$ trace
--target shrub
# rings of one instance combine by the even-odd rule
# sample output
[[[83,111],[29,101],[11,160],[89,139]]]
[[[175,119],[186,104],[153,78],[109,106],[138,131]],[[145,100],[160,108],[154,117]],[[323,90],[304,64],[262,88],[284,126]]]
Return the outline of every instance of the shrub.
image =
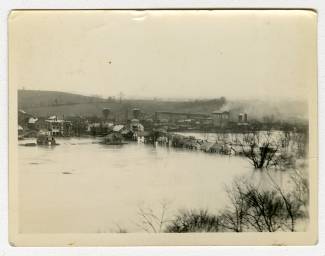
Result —
[[[207,210],[198,210],[200,211],[193,210],[188,211],[180,211],[178,215],[167,225],[166,232],[176,233],[193,232],[219,232],[219,221],[217,216],[209,213]]]

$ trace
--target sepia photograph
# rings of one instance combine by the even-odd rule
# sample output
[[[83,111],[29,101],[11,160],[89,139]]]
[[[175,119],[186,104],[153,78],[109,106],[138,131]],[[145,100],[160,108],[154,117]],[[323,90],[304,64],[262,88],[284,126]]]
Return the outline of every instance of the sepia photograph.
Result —
[[[201,10],[13,10],[9,17],[9,115],[10,119],[9,220],[10,243],[15,246],[156,245],[301,245],[316,244],[317,238],[317,13],[310,10]]]

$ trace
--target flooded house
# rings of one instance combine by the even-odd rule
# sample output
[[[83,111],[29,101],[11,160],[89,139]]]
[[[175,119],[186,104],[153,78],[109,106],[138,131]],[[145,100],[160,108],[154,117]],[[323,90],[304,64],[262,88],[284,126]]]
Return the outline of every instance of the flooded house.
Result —
[[[107,145],[120,145],[124,144],[124,138],[122,133],[127,130],[124,125],[119,124],[112,127],[111,132],[104,137],[103,143]]]
[[[18,140],[23,140],[24,138],[24,134],[23,136],[24,131],[23,127],[19,125],[18,126]]]
[[[18,125],[19,125],[23,128],[27,130],[37,130],[40,128],[39,125],[39,118],[26,112],[23,110],[19,110],[18,113]]]
[[[18,125],[18,135],[22,135],[24,130],[22,126]]]
[[[29,119],[29,118],[33,117],[33,116],[25,112],[25,111],[21,109],[19,110],[18,111],[18,124],[23,127],[27,127],[27,126]]]
[[[52,136],[61,136],[65,137],[67,136],[71,136],[72,132],[72,123],[71,121],[67,121],[62,119],[58,119],[57,116],[51,116],[46,120],[45,121],[47,130],[49,131]]]
[[[121,133],[125,127],[124,125],[120,124],[113,126],[112,130],[114,134],[115,133]]]
[[[88,125],[88,121],[85,117],[79,116],[69,116],[64,118],[66,119],[64,120],[72,122],[71,123],[72,129],[71,133],[75,136],[80,136],[86,134],[87,134]]]
[[[99,134],[101,134],[101,125],[98,121],[97,123],[89,123],[87,126],[87,132],[92,135],[95,136]]]
[[[36,137],[39,130],[46,127],[45,123],[45,119],[41,117],[37,117],[28,113],[23,110],[19,110],[18,113],[18,127],[19,125],[18,132],[21,138],[26,137],[24,138]]]
[[[125,144],[124,141],[124,140],[123,136],[119,133],[111,133],[107,135],[104,138],[103,143],[107,145],[120,145]]]
[[[88,133],[94,136],[103,136],[108,134],[112,131],[114,127],[114,123],[110,122],[97,122],[93,123],[88,123],[87,126],[87,133]]]
[[[55,140],[53,136],[52,136],[48,134],[43,133],[39,134],[36,141],[37,143],[37,145],[41,145],[52,146],[58,145]]]
[[[130,125],[130,130],[133,134],[133,139],[136,140],[143,139],[144,130],[144,126],[142,125],[138,119],[132,119]]]
[[[138,119],[132,119],[130,125],[130,127],[131,131],[136,132],[142,132],[144,131],[144,127],[140,122]]]
[[[27,127],[32,130],[37,130],[38,128],[37,126],[38,118],[34,117],[30,117],[28,120]]]

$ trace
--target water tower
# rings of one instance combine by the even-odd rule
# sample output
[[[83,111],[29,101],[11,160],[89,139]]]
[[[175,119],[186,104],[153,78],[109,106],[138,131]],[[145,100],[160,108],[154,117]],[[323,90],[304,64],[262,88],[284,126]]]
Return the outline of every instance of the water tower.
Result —
[[[133,118],[138,119],[140,119],[141,112],[139,108],[135,108],[132,110]]]
[[[111,112],[111,109],[109,108],[104,108],[102,111],[103,117],[104,115],[105,120],[107,120]]]

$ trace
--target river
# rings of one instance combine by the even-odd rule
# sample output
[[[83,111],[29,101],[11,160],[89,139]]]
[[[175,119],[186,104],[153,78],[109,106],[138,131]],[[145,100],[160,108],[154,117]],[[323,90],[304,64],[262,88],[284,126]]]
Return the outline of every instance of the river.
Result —
[[[232,157],[215,154],[134,143],[118,146],[112,146],[97,144],[98,139],[89,138],[56,139],[60,145],[54,147],[38,146],[32,147],[18,146],[19,164],[19,213],[20,229],[22,233],[62,233],[87,232],[92,233],[117,232],[121,227],[129,232],[145,232],[141,227],[138,212],[142,207],[150,209],[154,212],[159,212],[162,202],[168,202],[168,212],[171,216],[181,209],[207,209],[212,212],[217,212],[225,207],[228,199],[225,190],[225,185],[230,185],[235,178],[243,175],[260,183],[266,180],[265,173],[253,169],[245,158],[239,157]],[[279,172],[274,175],[278,182],[282,183],[285,174]]]

